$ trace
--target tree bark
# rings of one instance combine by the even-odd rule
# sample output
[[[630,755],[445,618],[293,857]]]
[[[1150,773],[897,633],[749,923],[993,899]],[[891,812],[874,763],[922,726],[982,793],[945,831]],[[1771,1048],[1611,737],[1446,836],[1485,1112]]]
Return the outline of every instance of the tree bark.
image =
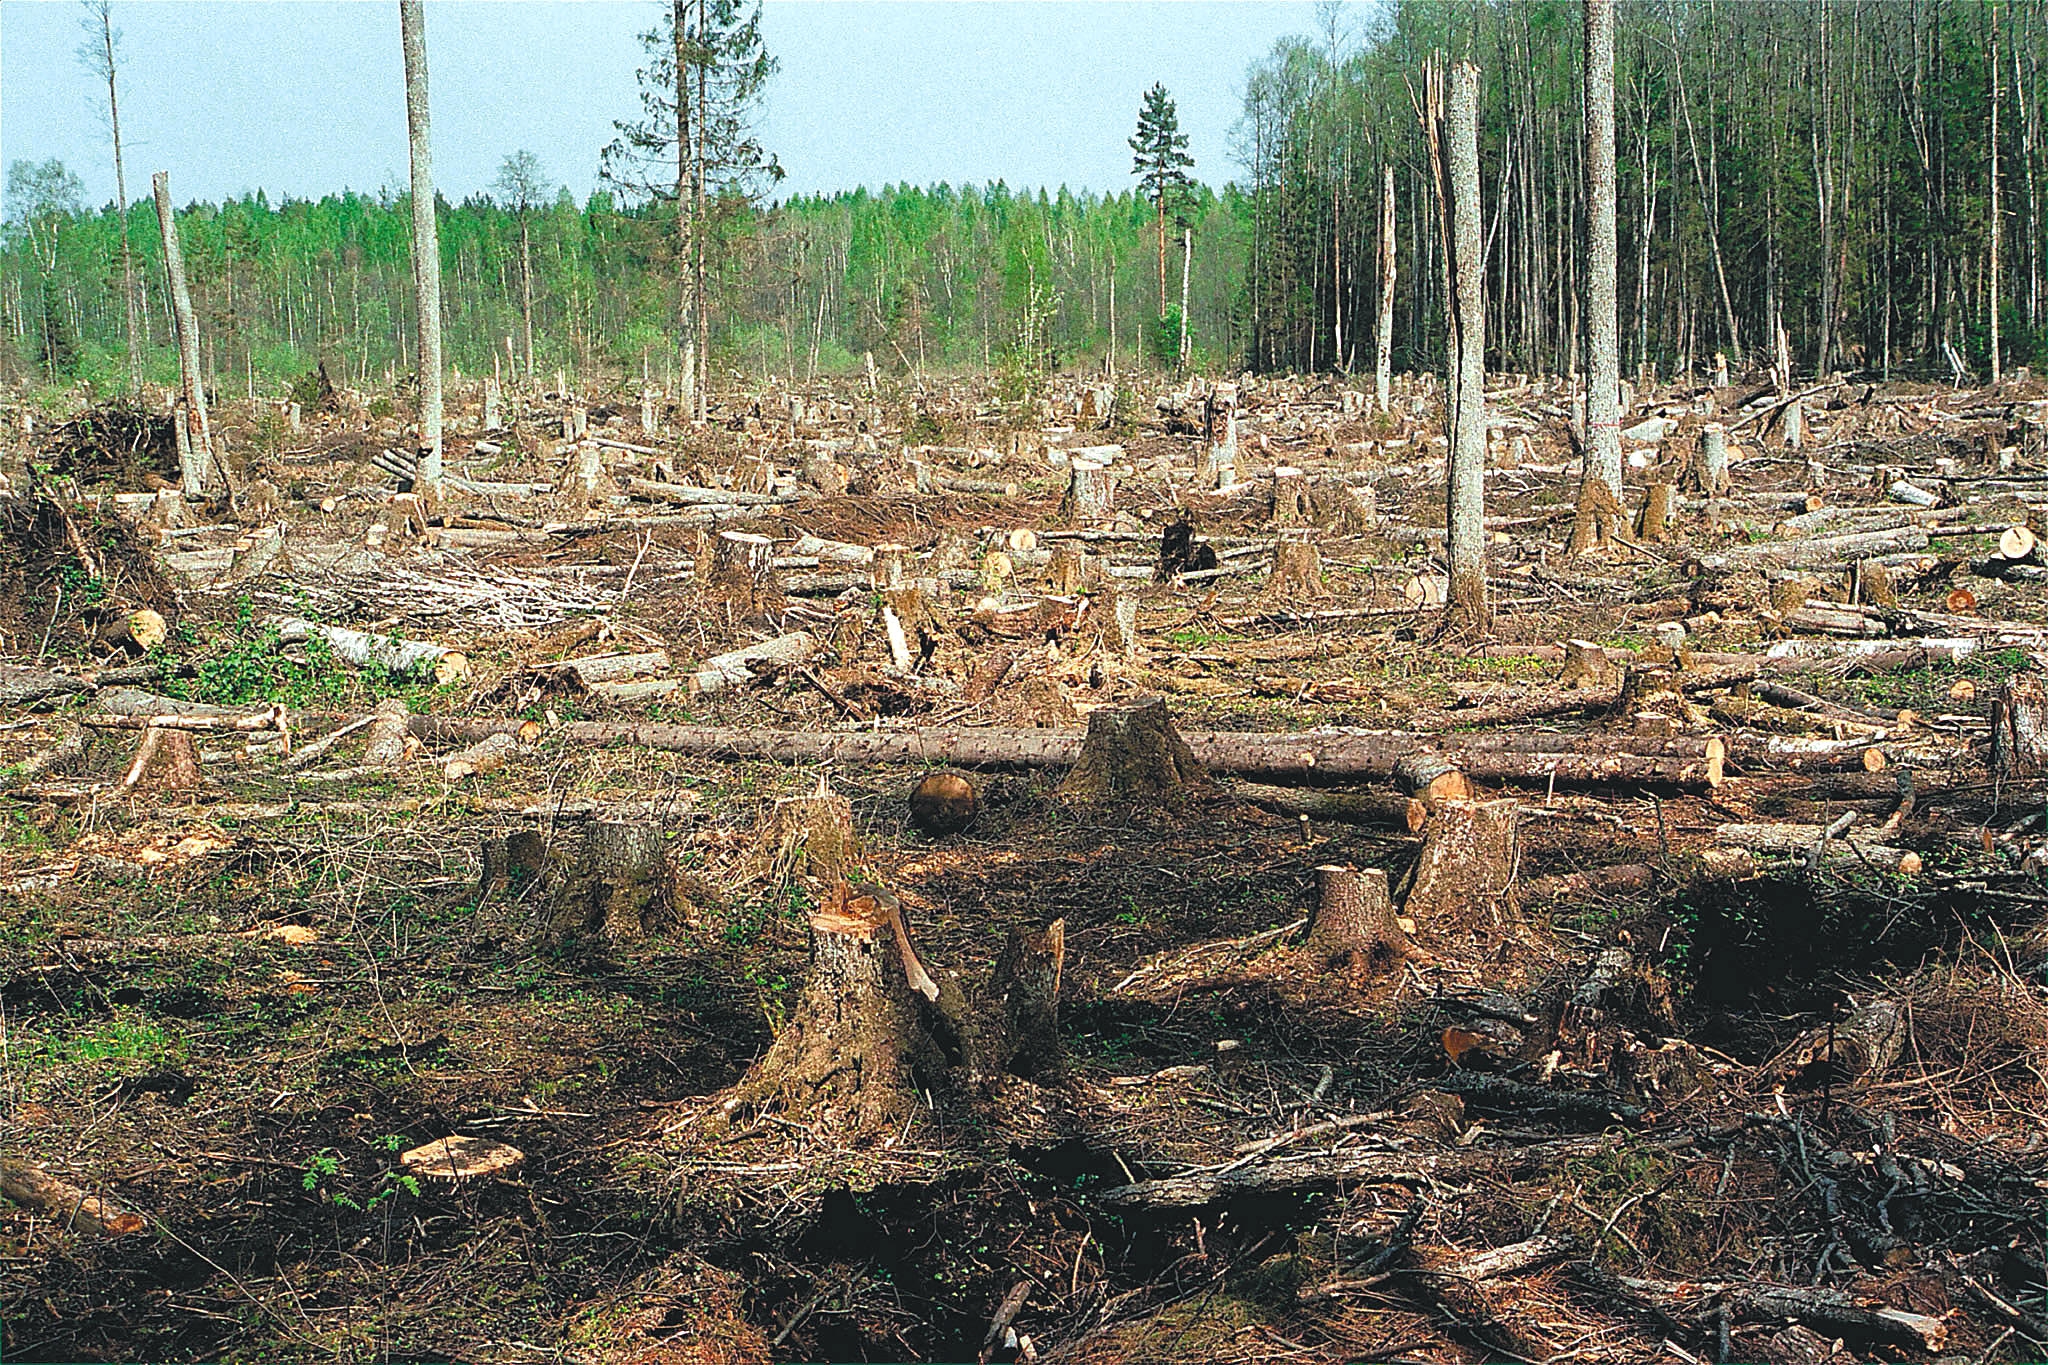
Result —
[[[1380,291],[1376,345],[1375,397],[1377,412],[1386,414],[1390,407],[1392,334],[1395,293],[1397,284],[1396,245],[1396,211],[1393,165],[1383,166],[1382,199],[1380,222]]]
[[[659,824],[619,819],[594,819],[586,823],[582,846],[558,893],[551,924],[557,935],[571,935],[600,930],[613,939],[639,938],[650,928],[671,899],[663,833]]]
[[[1173,724],[1163,697],[1123,707],[1103,706],[1090,713],[1085,741],[1059,792],[1065,797],[1093,804],[1145,802],[1149,804],[1178,802],[1189,789],[1208,786],[1208,777]]]
[[[418,334],[419,438],[419,481],[428,489],[438,492],[443,469],[442,430],[443,414],[440,264],[435,195],[432,171],[428,79],[422,0],[399,0],[411,177],[413,233],[412,243]]]
[[[1453,249],[1456,296],[1456,343],[1453,377],[1455,413],[1447,476],[1448,623],[1457,629],[1483,633],[1490,625],[1484,560],[1485,376],[1485,265],[1482,253],[1478,135],[1479,71],[1475,64],[1461,61],[1453,69],[1447,122],[1449,175],[1453,202]]]
[[[142,1231],[148,1224],[143,1217],[37,1167],[10,1158],[0,1160],[0,1193],[23,1207],[33,1209],[52,1219],[62,1228],[82,1228],[104,1236],[123,1236]]]
[[[1517,824],[1519,803],[1511,799],[1484,801],[1447,801],[1431,816],[1403,911],[1423,935],[1436,939],[1465,930],[1499,931],[1513,920],[1515,909],[1513,886],[1517,870]]]
[[[1376,868],[1360,870],[1346,866],[1326,865],[1317,867],[1318,906],[1302,948],[1321,965],[1356,956],[1364,964],[1384,955],[1402,959],[1427,959],[1396,921],[1385,871]]]
[[[1616,288],[1617,266],[1614,94],[1614,0],[1585,0],[1585,150],[1584,161],[1588,246],[1584,321],[1587,350],[1586,432],[1583,479],[1588,485],[1597,480],[1604,485],[1610,499],[1618,495],[1623,479],[1618,402],[1620,376]]]
[[[180,241],[171,200],[168,173],[157,172],[152,178],[179,353],[182,408],[179,427],[181,447],[181,491],[185,497],[195,499],[204,496],[219,479],[203,384],[196,316],[187,284]]]

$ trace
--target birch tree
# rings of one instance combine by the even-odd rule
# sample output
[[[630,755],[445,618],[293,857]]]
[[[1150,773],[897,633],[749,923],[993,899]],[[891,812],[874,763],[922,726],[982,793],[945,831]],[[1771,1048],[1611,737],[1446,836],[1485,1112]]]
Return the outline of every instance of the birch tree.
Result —
[[[432,173],[427,61],[422,0],[399,0],[410,151],[413,265],[418,323],[419,446],[419,483],[437,492],[442,476],[442,390],[441,285],[435,196]]]
[[[1452,203],[1452,267],[1455,291],[1453,369],[1454,419],[1447,480],[1447,544],[1450,566],[1447,621],[1454,629],[1485,630],[1489,620],[1484,562],[1483,485],[1486,444],[1484,405],[1485,310],[1478,139],[1479,71],[1473,63],[1461,62],[1452,67],[1446,124],[1448,170]]]
[[[117,54],[122,34],[112,26],[109,0],[88,0],[83,25],[89,37],[78,53],[89,70],[106,84],[115,178],[126,329],[127,363],[131,393],[140,393],[143,371],[141,310],[130,240],[123,149],[117,82]]]

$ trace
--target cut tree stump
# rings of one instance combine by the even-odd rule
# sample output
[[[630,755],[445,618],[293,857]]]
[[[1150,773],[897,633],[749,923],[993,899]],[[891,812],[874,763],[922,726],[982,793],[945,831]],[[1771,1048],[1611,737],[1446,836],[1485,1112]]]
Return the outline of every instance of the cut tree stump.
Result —
[[[616,940],[643,936],[666,908],[671,897],[663,834],[657,823],[617,819],[592,819],[585,824],[582,845],[557,894],[550,925],[557,936],[600,931]]]
[[[982,1048],[981,1069],[988,1075],[1004,1074],[1032,1080],[1057,1070],[1064,1056],[1058,1030],[1058,999],[1064,966],[1064,918],[1039,931],[1011,930],[993,969],[986,1005],[974,1014],[994,1018],[996,1027]]]
[[[759,849],[767,878],[778,883],[797,877],[809,877],[828,882],[842,882],[858,868],[859,854],[849,798],[832,791],[822,774],[817,789],[807,794],[777,799],[764,821],[759,838]]]
[[[1071,463],[1068,487],[1060,509],[1061,520],[1071,526],[1083,527],[1097,524],[1112,518],[1114,511],[1117,477],[1108,464],[1092,460],[1076,459]]]
[[[1312,524],[1313,518],[1308,483],[1301,469],[1293,466],[1281,465],[1273,470],[1271,524],[1277,528],[1291,528]]]
[[[502,894],[516,883],[524,885],[545,875],[549,861],[546,839],[536,830],[517,830],[503,836],[489,836],[482,840],[478,894],[480,901],[494,894]]]
[[[408,1174],[420,1178],[453,1184],[514,1174],[524,1163],[526,1154],[510,1145],[480,1136],[451,1135],[421,1145],[400,1154],[400,1167]]]
[[[1425,936],[1440,938],[1460,930],[1503,929],[1515,918],[1514,884],[1518,863],[1517,830],[1519,803],[1513,799],[1445,801],[1428,822],[1403,911]]]
[[[708,584],[711,591],[750,615],[772,609],[780,599],[780,589],[772,568],[773,541],[766,536],[736,531],[723,531],[715,538]]]
[[[1574,639],[1566,642],[1564,662],[1558,681],[1559,688],[1603,691],[1614,685],[1614,670],[1603,646],[1593,641]]]
[[[1720,497],[1730,490],[1727,435],[1725,426],[1715,423],[1706,425],[1701,429],[1699,450],[1700,456],[1699,473],[1700,491],[1709,498]]]
[[[1603,548],[1612,543],[1614,531],[1626,512],[1615,493],[1601,478],[1589,478],[1583,483],[1567,552],[1568,556],[1575,557],[1597,548]]]
[[[193,735],[186,730],[152,726],[146,729],[121,783],[124,789],[169,792],[195,791],[201,784],[201,760]]]
[[[1090,713],[1080,756],[1058,790],[1066,798],[1093,804],[1137,802],[1156,804],[1177,802],[1188,790],[1209,787],[1208,776],[1174,726],[1164,698],[1155,697],[1122,707],[1103,706]]]
[[[931,1013],[913,992],[912,974],[897,901],[883,890],[839,884],[812,917],[810,977],[790,1019],[766,1053],[720,1105],[729,1124],[764,1111],[778,1111],[853,1140],[876,1140],[901,1134],[926,1107],[922,1094],[943,1081],[948,1070],[945,1052],[931,1032]]]
[[[1313,536],[1306,530],[1283,532],[1275,545],[1273,565],[1262,595],[1262,602],[1267,605],[1319,601],[1331,596],[1324,584],[1320,558]]]
[[[1676,500],[1676,489],[1672,483],[1660,482],[1649,485],[1635,522],[1635,537],[1644,542],[1654,544],[1661,543],[1668,539]]]
[[[1386,873],[1380,869],[1359,869],[1331,864],[1316,868],[1319,902],[1302,948],[1321,966],[1352,962],[1368,964],[1383,958],[1426,960],[1426,956],[1401,928],[1394,914]]]
[[[2048,691],[2034,674],[2019,674],[2004,680],[1993,700],[1991,767],[2000,774],[2022,776],[2038,774],[2048,769]]]

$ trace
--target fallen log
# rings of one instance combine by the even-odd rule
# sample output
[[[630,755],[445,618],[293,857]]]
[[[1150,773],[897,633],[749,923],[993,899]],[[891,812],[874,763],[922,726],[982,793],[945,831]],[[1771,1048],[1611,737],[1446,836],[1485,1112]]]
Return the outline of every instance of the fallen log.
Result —
[[[274,622],[282,642],[303,642],[317,638],[323,640],[337,656],[356,667],[379,666],[396,675],[430,670],[438,683],[454,682],[468,676],[470,669],[466,654],[432,642],[408,640],[293,618],[286,618]]]
[[[794,494],[776,494],[705,488],[667,483],[629,476],[622,482],[629,496],[680,505],[743,506],[764,506],[792,503],[798,500]]]
[[[710,693],[752,681],[755,676],[753,666],[763,664],[795,665],[805,663],[818,651],[817,639],[809,633],[800,631],[709,658],[689,677],[688,690],[694,693]],[[637,730],[686,729],[688,727],[627,727]],[[647,747],[667,748],[671,746],[650,743]],[[645,743],[635,738],[634,743]]]
[[[1940,1351],[1947,1334],[1947,1325],[1937,1318],[1885,1306],[1880,1300],[1859,1297],[1846,1290],[1752,1282],[1672,1281],[1600,1273],[1595,1281],[1667,1318],[1699,1322],[1703,1333],[1714,1334],[1713,1320],[1724,1315],[1742,1321],[1765,1321],[1790,1318],[1836,1335],[1848,1333],[1900,1342],[1925,1351]]]
[[[0,1159],[0,1193],[20,1206],[40,1212],[66,1228],[82,1228],[102,1235],[118,1237],[142,1231],[147,1225],[143,1216],[114,1204],[40,1168],[12,1159]]]
[[[93,684],[74,676],[26,667],[0,666],[0,707],[28,707],[53,699],[86,693],[93,690]]]

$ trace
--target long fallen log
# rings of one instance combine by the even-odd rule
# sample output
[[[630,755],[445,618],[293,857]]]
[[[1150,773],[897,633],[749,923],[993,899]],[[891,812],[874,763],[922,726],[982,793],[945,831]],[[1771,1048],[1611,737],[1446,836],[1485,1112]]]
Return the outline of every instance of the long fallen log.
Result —
[[[469,675],[468,657],[459,651],[433,642],[410,640],[294,618],[284,618],[274,623],[282,642],[303,642],[316,638],[323,640],[338,658],[359,667],[375,664],[396,675],[431,670],[439,681],[453,681]]]
[[[40,1212],[66,1228],[81,1228],[106,1236],[123,1236],[141,1231],[148,1225],[142,1215],[123,1208],[44,1170],[13,1159],[0,1159],[0,1193],[15,1203]]]
[[[0,666],[0,707],[31,706],[55,698],[60,698],[93,691],[93,684],[75,676],[26,667]]]
[[[1538,752],[1463,742],[1468,736],[1323,730],[1291,733],[1189,732],[1183,736],[1197,759],[1214,772],[1250,778],[1301,782],[1394,777],[1401,764],[1421,753],[1434,753],[1475,781],[1535,787],[1559,786],[1652,785],[1687,791],[1708,791],[1720,782],[1721,751],[1712,737],[1697,741],[1699,754],[1673,753],[1673,740],[1607,736],[1582,753],[1586,736],[1550,735],[1557,748]],[[654,724],[571,722],[556,732],[571,743],[622,743],[706,757],[755,757],[787,762],[936,763],[973,767],[1067,767],[1078,759],[1085,733],[1077,729],[1012,729],[960,727],[882,731],[785,731]],[[423,740],[471,742],[491,732],[517,730],[518,719],[476,720],[415,716],[414,731]]]
[[[1711,1332],[1710,1321],[1724,1314],[1741,1322],[1791,1318],[1834,1334],[1850,1333],[1901,1342],[1926,1351],[1939,1351],[1947,1338],[1947,1325],[1938,1318],[1886,1306],[1883,1301],[1860,1297],[1841,1289],[1752,1282],[1672,1281],[1599,1273],[1594,1282],[1670,1318],[1694,1320]]]
[[[761,506],[786,504],[797,501],[796,495],[758,493],[724,489],[712,489],[662,482],[630,476],[623,480],[623,485],[629,496],[681,505]]]

